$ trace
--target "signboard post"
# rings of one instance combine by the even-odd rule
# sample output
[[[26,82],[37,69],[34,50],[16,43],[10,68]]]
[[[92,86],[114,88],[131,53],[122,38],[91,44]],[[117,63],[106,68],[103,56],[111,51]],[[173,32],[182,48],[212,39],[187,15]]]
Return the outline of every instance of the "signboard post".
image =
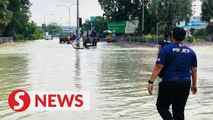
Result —
[[[91,30],[94,30],[95,18],[94,16],[91,16],[90,20],[91,22]]]

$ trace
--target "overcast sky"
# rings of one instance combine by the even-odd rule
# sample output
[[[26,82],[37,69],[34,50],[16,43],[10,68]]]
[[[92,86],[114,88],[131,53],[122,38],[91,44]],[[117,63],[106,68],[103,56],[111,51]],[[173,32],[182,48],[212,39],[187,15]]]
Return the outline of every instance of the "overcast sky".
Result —
[[[68,26],[69,24],[69,19],[68,8],[63,6],[56,6],[59,5],[63,5],[72,6],[71,9],[71,26],[76,26],[76,1],[78,0],[30,0],[32,4],[31,8],[30,8],[32,16],[31,19],[32,20],[38,24],[39,26],[44,23],[44,18],[46,18],[45,21],[46,25],[47,24],[50,22],[56,22],[64,26]],[[98,0],[79,0],[79,13],[83,23],[86,19],[90,19],[91,16],[102,16],[103,12],[98,2]],[[198,0],[193,3],[194,4],[197,6],[194,6],[195,14],[193,15],[197,15],[199,16],[201,12],[201,2]],[[50,14],[55,14],[53,15],[48,15]]]
[[[39,26],[44,23],[44,18],[47,25],[50,22],[56,22],[64,26],[66,25],[67,27],[69,24],[69,12],[67,7],[61,6],[56,6],[59,5],[63,5],[72,6],[70,12],[71,10],[71,26],[76,26],[76,11],[77,7],[76,6],[76,1],[78,0],[30,0],[30,1],[32,4],[31,9],[30,7],[31,13],[31,20],[38,24]],[[79,0],[79,15],[82,19],[83,24],[86,19],[90,19],[90,16],[102,16],[103,12],[98,2],[98,0]],[[53,15],[48,15],[50,14],[55,14]]]

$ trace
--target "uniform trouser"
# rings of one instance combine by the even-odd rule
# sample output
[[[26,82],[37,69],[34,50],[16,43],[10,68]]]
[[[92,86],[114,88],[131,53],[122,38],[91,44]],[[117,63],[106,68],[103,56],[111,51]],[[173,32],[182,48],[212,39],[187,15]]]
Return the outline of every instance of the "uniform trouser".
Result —
[[[188,96],[189,96],[190,86],[191,86],[191,82],[189,81],[183,82],[184,81],[180,82],[161,82],[159,85],[159,90],[158,95],[157,102],[156,106],[159,113],[164,120],[184,120],[184,111]],[[170,105],[172,105],[172,115],[171,112],[169,110]]]

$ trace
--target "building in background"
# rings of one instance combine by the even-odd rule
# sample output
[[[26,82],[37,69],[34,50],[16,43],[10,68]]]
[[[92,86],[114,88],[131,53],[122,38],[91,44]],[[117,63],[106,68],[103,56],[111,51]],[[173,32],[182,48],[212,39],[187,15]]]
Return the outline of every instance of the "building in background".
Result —
[[[75,26],[70,26],[72,27],[66,26],[61,26],[61,27],[63,31],[63,33],[76,33],[76,31],[77,27]]]

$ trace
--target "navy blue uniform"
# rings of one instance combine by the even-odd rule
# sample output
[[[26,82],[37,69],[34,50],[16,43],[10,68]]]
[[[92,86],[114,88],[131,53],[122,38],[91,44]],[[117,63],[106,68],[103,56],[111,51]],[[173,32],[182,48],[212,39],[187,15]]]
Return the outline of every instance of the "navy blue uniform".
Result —
[[[196,55],[192,49],[186,46],[183,46],[183,48],[181,52],[179,53],[177,52],[181,49],[180,48],[178,43],[174,43],[176,44],[172,44],[162,47],[157,59],[156,64],[163,64],[163,66],[166,62],[171,61],[177,54],[177,58],[173,61],[169,65],[165,71],[163,77],[163,81],[176,81],[185,80],[190,81],[190,71],[191,67],[197,67],[197,59]]]
[[[169,41],[166,39],[159,41],[159,46],[160,44],[162,48],[163,46],[171,44],[171,41]]]
[[[177,56],[173,62],[168,65],[164,72],[162,81],[159,85],[159,88],[157,102],[157,109],[159,113],[164,120],[184,120],[184,111],[188,96],[189,96],[189,92],[191,84],[190,71],[191,67],[197,67],[197,59],[196,55],[193,50],[186,46],[183,46],[182,51],[179,43],[175,43],[173,44],[167,45],[161,48],[160,52],[157,59],[156,64],[161,64],[165,65],[167,61],[171,61],[175,56]],[[171,114],[169,110],[169,108],[172,103],[172,109],[173,117]]]

